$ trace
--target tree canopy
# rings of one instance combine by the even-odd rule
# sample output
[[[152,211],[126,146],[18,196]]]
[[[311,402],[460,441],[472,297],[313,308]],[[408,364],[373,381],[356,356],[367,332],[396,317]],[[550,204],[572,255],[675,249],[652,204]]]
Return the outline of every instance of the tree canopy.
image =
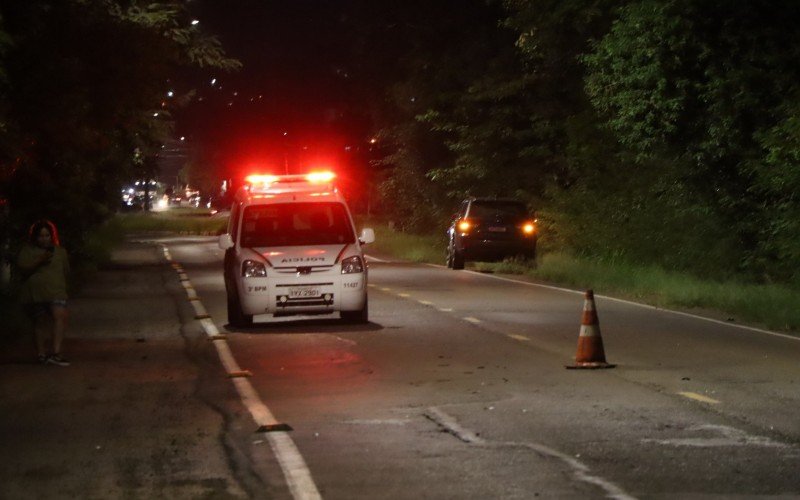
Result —
[[[168,100],[167,92],[174,87],[185,95],[191,92],[190,82],[181,81],[179,68],[190,66],[236,70],[238,62],[226,57],[218,40],[195,27],[180,2],[150,2],[70,0],[48,0],[33,2],[4,1],[0,5],[0,87],[3,96],[0,121],[4,138],[0,142],[0,196],[9,212],[6,222],[17,235],[29,221],[44,217],[54,220],[70,235],[66,240],[79,247],[85,230],[103,220],[117,208],[122,180],[152,176],[156,156],[171,127],[170,112],[180,101],[180,95]]]
[[[434,43],[410,53],[424,53],[424,64],[414,63],[394,89],[403,88],[403,95],[428,96],[385,129],[392,135],[410,128],[417,131],[399,142],[407,152],[426,141],[449,152],[445,155],[419,157],[412,166],[405,157],[386,159],[394,166],[389,182],[393,189],[422,175],[430,181],[429,192],[440,190],[438,213],[446,213],[459,196],[485,194],[523,197],[542,214],[548,245],[601,258],[618,258],[688,270],[716,277],[744,276],[754,280],[799,281],[800,255],[798,187],[798,65],[800,6],[790,1],[737,2],[676,0],[615,1],[611,0],[507,0],[501,3],[467,2],[480,13],[460,39],[448,35],[449,50]]]

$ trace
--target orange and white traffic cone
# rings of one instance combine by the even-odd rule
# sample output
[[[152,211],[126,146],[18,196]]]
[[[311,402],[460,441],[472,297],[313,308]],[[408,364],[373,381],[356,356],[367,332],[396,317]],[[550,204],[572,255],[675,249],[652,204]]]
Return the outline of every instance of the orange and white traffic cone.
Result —
[[[569,369],[591,369],[612,368],[617,366],[606,362],[601,334],[592,290],[587,290],[585,294],[585,299],[581,325],[575,359],[575,364],[565,366]]]

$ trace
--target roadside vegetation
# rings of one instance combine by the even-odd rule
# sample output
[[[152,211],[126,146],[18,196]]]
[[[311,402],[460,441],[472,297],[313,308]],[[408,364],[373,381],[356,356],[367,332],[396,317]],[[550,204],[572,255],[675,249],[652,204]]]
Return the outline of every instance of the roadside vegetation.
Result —
[[[637,265],[618,260],[608,260],[576,255],[552,249],[545,246],[535,263],[510,259],[495,263],[481,262],[467,263],[467,269],[488,273],[526,276],[547,284],[582,290],[592,288],[596,292],[664,308],[686,311],[718,319],[755,325],[781,331],[800,331],[800,292],[784,285],[770,284],[757,284],[733,281],[717,281],[699,278],[687,272],[668,271],[656,265]],[[411,261],[444,264],[445,244],[443,235],[433,234],[424,235],[407,233],[392,229],[387,225],[370,220],[369,225],[376,230],[376,242],[368,247],[366,251]]]
[[[560,2],[511,1],[465,4],[466,21],[434,16],[397,35],[412,38],[427,25],[432,38],[408,51],[392,84],[379,138],[385,155],[376,164],[383,168],[383,215],[411,234],[445,227],[447,218],[466,196],[517,197],[535,210],[549,241],[538,269],[529,271],[542,279],[576,284],[589,277],[596,288],[627,289],[663,306],[727,308],[735,318],[745,311],[752,320],[780,328],[799,325],[792,317],[800,284],[800,123],[798,117],[800,34],[800,6],[795,2],[734,2],[575,0]]]
[[[82,245],[70,255],[72,270],[70,278],[70,295],[75,295],[80,289],[82,283],[86,283],[98,270],[110,262],[113,250],[122,243],[127,236],[161,236],[173,234],[188,235],[215,235],[223,232],[227,223],[227,217],[212,216],[207,210],[186,208],[174,208],[161,212],[141,212],[117,214],[103,223],[90,228],[84,236]],[[16,281],[4,283],[0,293],[0,343],[14,341],[24,336],[31,326],[16,300]]]

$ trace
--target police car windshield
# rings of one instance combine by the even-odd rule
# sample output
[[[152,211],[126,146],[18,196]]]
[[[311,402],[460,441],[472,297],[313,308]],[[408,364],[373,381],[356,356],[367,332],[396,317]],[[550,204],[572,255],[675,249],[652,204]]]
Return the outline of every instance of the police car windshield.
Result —
[[[244,210],[241,231],[241,247],[263,247],[350,244],[356,240],[345,209],[341,203],[333,202],[313,203],[292,203],[249,206]]]

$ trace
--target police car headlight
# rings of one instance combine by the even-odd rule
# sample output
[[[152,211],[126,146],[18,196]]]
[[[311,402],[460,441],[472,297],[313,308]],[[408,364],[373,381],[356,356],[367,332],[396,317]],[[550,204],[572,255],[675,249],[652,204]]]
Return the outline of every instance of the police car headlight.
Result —
[[[341,273],[344,274],[358,273],[363,272],[364,267],[363,262],[360,256],[353,256],[342,260],[342,269]]]
[[[245,260],[242,264],[242,277],[267,277],[266,266],[261,262],[251,260]]]

